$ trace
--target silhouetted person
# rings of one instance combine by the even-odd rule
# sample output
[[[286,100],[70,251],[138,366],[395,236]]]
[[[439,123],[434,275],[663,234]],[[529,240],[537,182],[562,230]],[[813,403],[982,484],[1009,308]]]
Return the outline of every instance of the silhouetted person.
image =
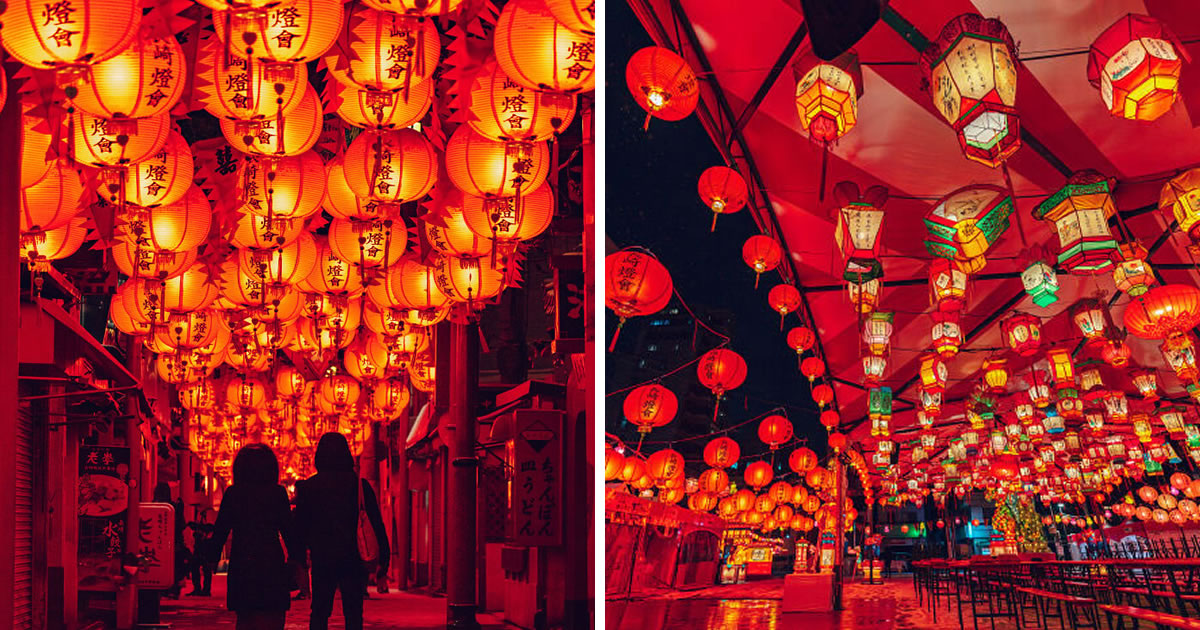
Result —
[[[310,630],[326,630],[332,611],[335,591],[340,591],[346,630],[361,630],[363,626],[363,600],[366,584],[364,564],[358,552],[357,534],[359,485],[362,491],[363,505],[379,543],[379,560],[385,572],[390,553],[375,493],[367,482],[358,479],[353,458],[346,438],[339,433],[331,432],[321,436],[314,457],[316,474],[296,487],[295,528],[298,544],[307,549],[311,560],[312,600]]]
[[[289,551],[295,548],[290,529],[291,517],[287,492],[278,482],[278,462],[270,448],[261,443],[244,446],[238,453],[233,464],[233,484],[224,493],[207,557],[210,562],[217,562],[226,540],[232,533],[232,549],[229,557],[227,607],[237,614],[237,630],[283,630],[290,602],[289,575],[281,538]]]
[[[205,553],[210,544],[214,529],[214,525],[210,522],[212,510],[204,509],[198,516],[198,521],[189,522],[186,527],[192,529],[194,542],[193,547],[194,551],[190,571],[193,588],[187,595],[192,596],[210,596],[212,576],[215,570],[215,563],[211,562]]]

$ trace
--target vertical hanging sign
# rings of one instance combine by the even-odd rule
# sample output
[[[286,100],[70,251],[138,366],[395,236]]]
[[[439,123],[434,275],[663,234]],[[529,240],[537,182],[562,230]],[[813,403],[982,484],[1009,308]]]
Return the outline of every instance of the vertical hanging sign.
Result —
[[[129,451],[127,447],[105,446],[80,446],[79,453],[78,498],[79,537],[78,558],[78,585],[81,590],[113,591],[117,589],[116,580],[120,577],[122,556],[125,552],[125,527],[129,496]]]
[[[167,589],[175,583],[174,566],[174,555],[175,509],[171,503],[141,503],[139,507],[139,529],[137,553],[142,563],[137,579],[138,586],[143,588],[158,589]]]
[[[564,412],[555,410],[518,409],[513,412],[515,430],[513,439],[509,441],[510,463],[513,467],[510,514],[511,539],[514,544],[536,546],[557,546],[563,543],[563,481],[564,471],[562,434],[564,426]]]

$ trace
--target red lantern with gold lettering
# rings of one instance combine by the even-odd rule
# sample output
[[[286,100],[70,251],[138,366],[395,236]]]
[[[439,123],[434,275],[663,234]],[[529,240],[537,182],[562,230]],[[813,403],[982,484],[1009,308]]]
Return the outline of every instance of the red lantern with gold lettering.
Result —
[[[658,312],[667,305],[673,295],[673,285],[669,272],[652,254],[632,249],[627,249],[606,256],[605,263],[606,288],[605,293],[605,304],[621,319],[608,350],[613,351],[622,326],[628,317],[648,315]]]
[[[637,426],[640,433],[647,433],[654,428],[662,426],[674,419],[678,409],[678,402],[676,397],[669,389],[657,384],[638,386],[626,396],[623,406],[623,410],[626,419]]]
[[[712,440],[705,446],[704,453],[704,459],[707,464],[713,468],[718,469],[722,469],[727,468],[735,464],[740,456],[740,447],[736,441],[728,437],[722,436]]]

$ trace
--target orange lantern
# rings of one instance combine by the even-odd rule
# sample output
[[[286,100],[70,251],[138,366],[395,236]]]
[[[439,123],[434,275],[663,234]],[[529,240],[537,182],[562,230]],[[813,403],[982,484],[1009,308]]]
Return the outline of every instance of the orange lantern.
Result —
[[[697,369],[700,382],[709,389],[719,398],[727,392],[737,388],[744,382],[746,375],[746,365],[741,356],[731,350],[723,348],[718,348],[707,352],[700,358]]]
[[[802,475],[813,469],[817,464],[817,457],[814,451],[806,447],[797,447],[789,457],[788,463],[791,470]]]
[[[436,272],[434,268],[424,265],[413,259],[403,259],[396,264],[390,266],[382,282],[368,287],[368,297],[380,308],[402,307],[427,312],[442,308],[449,303],[449,297],[441,291],[435,278]]]
[[[371,219],[394,215],[394,206],[374,200],[368,197],[360,197],[356,195],[347,182],[344,169],[344,161],[341,156],[337,156],[326,165],[326,197],[322,206],[325,211],[335,218],[350,218]]]
[[[663,485],[669,480],[682,477],[685,465],[683,456],[678,452],[671,449],[665,449],[653,453],[646,461],[646,473],[654,481],[655,485]]]
[[[605,303],[621,320],[609,346],[609,351],[613,350],[623,324],[628,317],[651,315],[663,309],[671,299],[673,292],[673,285],[669,272],[652,253],[627,249],[608,255],[605,259]]]
[[[773,470],[770,464],[764,461],[755,461],[747,466],[744,472],[744,478],[747,484],[754,488],[756,491],[770,484],[774,475]]]
[[[546,6],[558,21],[575,31],[588,35],[594,36],[596,25],[596,9],[594,0],[546,0]]]
[[[112,58],[92,64],[84,76],[85,80],[71,100],[72,104],[81,110],[103,118],[142,118],[159,115],[168,111],[179,101],[186,83],[186,62],[182,49],[173,36],[164,36],[156,25],[145,24],[138,29],[129,46]]]
[[[625,457],[610,446],[606,444],[605,448],[604,473],[605,482],[619,479],[621,471],[625,463]]]
[[[317,251],[315,240],[309,234],[305,233],[292,243],[274,250],[239,250],[239,270],[248,276],[259,279],[266,284],[277,286],[295,284],[307,277],[316,263]]]
[[[310,151],[300,155],[275,158],[246,158],[239,167],[237,174],[239,198],[244,202],[243,211],[262,216],[285,218],[306,217],[317,211],[324,197],[326,176],[323,163],[316,153]]]
[[[718,497],[714,494],[706,492],[700,492],[690,496],[688,504],[691,510],[703,512],[707,512],[717,507]]]
[[[42,269],[51,261],[69,257],[77,251],[84,241],[88,231],[85,226],[86,218],[76,217],[65,224],[51,230],[32,232],[22,232],[20,238],[20,257],[30,269]]]
[[[462,215],[467,227],[478,236],[491,239],[496,244],[529,240],[541,234],[549,227],[555,212],[555,200],[550,186],[544,185],[518,199],[513,197],[486,199],[464,194]]]
[[[593,90],[595,80],[595,37],[574,31],[558,21],[541,0],[513,0],[505,5],[496,23],[494,41],[494,50],[501,69],[515,81],[528,88],[568,93]]]
[[[254,250],[273,249],[289,244],[297,239],[305,230],[304,219],[270,218],[247,213],[243,213],[237,219],[232,233],[229,237],[230,243],[237,248]],[[190,191],[184,201],[192,196]],[[207,205],[207,198],[203,201]]]
[[[460,203],[445,203],[440,217],[440,223],[433,221],[422,221],[422,228],[425,233],[426,240],[433,249],[443,254],[465,258],[477,258],[482,257],[493,251],[492,241],[485,236],[479,235],[469,228]]]
[[[412,86],[429,78],[437,66],[441,53],[440,37],[432,20],[424,20],[372,9],[364,6],[347,5],[345,22],[346,26],[339,42],[325,58],[334,78],[345,85],[365,90],[393,91]]]
[[[727,474],[724,470],[718,469],[709,469],[700,474],[698,481],[698,486],[701,491],[711,492],[715,494],[722,494],[729,488],[729,479]]]
[[[434,265],[435,271],[434,278],[442,292],[453,301],[462,302],[472,306],[476,301],[490,299],[499,295],[504,286],[504,274],[487,259],[466,259],[447,256],[439,256]]]
[[[678,410],[678,402],[676,397],[669,389],[657,384],[651,384],[638,387],[633,390],[626,396],[623,406],[624,415],[627,420],[638,426],[639,433],[648,433],[654,428],[663,426],[673,420]]]
[[[794,286],[786,284],[781,284],[772,288],[768,295],[768,301],[772,308],[781,314],[780,326],[780,330],[782,330],[784,319],[788,313],[796,311],[802,303],[802,299],[800,293]],[[791,342],[789,333],[789,346],[796,348]]]
[[[346,296],[359,294],[363,289],[361,272],[354,269],[352,263],[341,258],[332,250],[326,237],[314,237],[317,249],[314,266],[299,286],[301,290],[333,296]]]
[[[264,63],[303,62],[315,59],[325,53],[335,42],[342,28],[343,12],[340,0],[289,0],[271,7],[253,11],[237,10],[214,10],[212,22],[217,35],[227,46],[230,55],[240,58],[250,57]]]
[[[1177,338],[1200,323],[1200,289],[1189,285],[1172,284],[1156,287],[1139,296],[1132,298],[1124,313],[1125,328],[1132,334],[1145,339],[1166,339],[1170,341]]]
[[[318,390],[321,398],[339,411],[344,409],[356,403],[361,393],[361,389],[357,380],[345,374],[335,374],[321,379],[318,383]]]
[[[1178,85],[1182,64],[1176,38],[1161,21],[1146,15],[1127,14],[1101,33],[1089,48],[1088,81],[1100,91],[1103,100],[1112,115],[1134,120],[1152,121],[1169,111],[1178,96]]]
[[[462,5],[464,0],[363,0],[367,5],[378,10],[414,16],[428,16],[443,15],[455,11]]]
[[[136,239],[138,243],[155,252],[184,252],[196,248],[208,237],[212,222],[212,211],[208,200],[200,188],[193,186],[176,202],[140,211],[131,212],[121,229]]]
[[[73,143],[73,158],[79,164],[103,168],[125,166],[148,158],[163,148],[170,131],[170,119],[168,113],[141,119],[108,119],[95,116],[82,111],[76,111],[71,117],[74,130]]]
[[[771,451],[777,450],[779,446],[791,440],[793,433],[793,428],[791,422],[785,417],[778,415],[771,415],[764,419],[760,424],[758,430],[758,435],[760,440],[769,445]]]
[[[493,140],[533,142],[554,138],[569,126],[575,115],[575,96],[567,94],[532,90],[509,78],[494,61],[485,64],[471,82],[467,106],[470,112],[467,121],[471,128],[482,136]]]
[[[258,63],[248,59],[227,55],[225,50],[214,38],[202,44],[204,48],[196,65],[195,88],[199,91],[204,109],[217,118],[236,120],[249,120],[274,117],[289,113],[299,105],[308,89],[307,69],[304,63]]]
[[[157,303],[161,309],[159,317],[164,321],[167,313],[184,313],[207,307],[217,296],[217,287],[211,281],[202,264],[197,264],[180,275],[156,284],[159,297]]]
[[[810,57],[796,65],[798,79],[795,92],[795,103],[800,116],[802,126],[812,139],[827,145],[850,131],[857,122],[857,100],[862,91],[862,78],[857,56],[852,50],[830,61]]]
[[[710,466],[715,469],[722,469],[727,468],[735,464],[740,456],[740,448],[737,442],[727,436],[722,436],[712,440],[705,446],[704,453],[704,461]]]
[[[139,239],[121,236],[112,249],[112,257],[119,271],[126,276],[163,279],[171,278],[182,273],[196,262],[199,252],[194,249],[183,252],[170,252],[156,251],[147,246],[138,244]],[[72,221],[80,221],[79,217]]]
[[[193,157],[187,141],[177,132],[171,131],[161,149],[125,169],[124,182],[100,185],[101,195],[107,192],[111,201],[129,203],[144,207],[167,205],[180,201],[192,186],[193,176]]]
[[[687,117],[695,110],[699,99],[699,85],[695,75],[686,60],[668,48],[653,46],[636,51],[626,65],[626,83],[635,100],[647,113],[646,126],[652,116],[667,121],[677,121]]]
[[[380,412],[388,419],[396,419],[409,404],[411,397],[406,383],[402,379],[390,378],[382,381],[376,385],[373,391],[371,400],[374,408]]]
[[[20,189],[20,212],[19,229],[24,232],[46,231],[65,225],[81,211],[80,201],[84,190],[81,175],[64,161],[55,161],[42,177],[31,185]]]
[[[343,165],[346,182],[356,196],[369,198],[386,203],[396,203],[421,199],[431,190],[437,178],[437,156],[431,144],[418,132],[411,129],[402,129],[373,132],[360,134],[346,150]]]
[[[369,221],[346,219],[335,219],[330,223],[328,236],[331,249],[334,255],[344,260],[365,268],[391,265],[397,262],[404,253],[407,243],[407,229],[403,221],[388,219]]]
[[[452,135],[445,148],[445,159],[446,169],[452,183],[465,193],[479,197],[490,198],[518,196],[532,192],[545,182],[550,166],[549,151],[544,143],[532,142],[501,142],[488,139],[478,134],[468,125],[461,125]]]
[[[781,261],[783,253],[778,241],[768,235],[753,235],[745,242],[742,252],[744,262],[756,272],[755,288],[757,289],[760,277],[763,272],[775,269]]]
[[[293,156],[306,152],[314,146],[322,130],[322,104],[316,90],[310,86],[306,86],[298,105],[288,113],[267,119],[257,119],[248,121],[223,119],[219,121],[222,133],[231,146],[242,153],[269,156]]]
[[[722,166],[715,166],[707,169],[701,174],[698,184],[698,192],[705,205],[711,209],[714,214],[710,231],[715,231],[716,218],[720,214],[729,214],[739,211],[746,205],[748,197],[748,190],[745,181],[735,170]]]
[[[65,3],[43,3],[30,0],[16,0],[9,3],[3,17],[3,28],[0,34],[4,48],[21,63],[36,69],[66,69],[96,64],[111,58],[125,50],[138,32],[142,15],[141,4],[133,0],[77,0]]]
[[[348,124],[367,129],[397,129],[409,127],[423,119],[428,112],[432,103],[433,82],[423,81],[393,92],[389,91],[363,90],[334,81],[332,85],[338,115]]]

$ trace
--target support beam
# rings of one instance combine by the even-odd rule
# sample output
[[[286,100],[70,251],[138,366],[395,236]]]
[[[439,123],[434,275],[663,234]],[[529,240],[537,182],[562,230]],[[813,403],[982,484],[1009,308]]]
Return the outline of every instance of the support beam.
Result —
[[[808,26],[806,22],[802,22],[793,35],[751,100],[743,110],[733,127],[733,133],[740,133],[759,107],[795,54],[797,50],[808,34]]]
[[[448,511],[447,542],[447,628],[477,630],[479,626],[476,617],[476,517],[478,460],[475,451],[476,415],[476,398],[478,386],[479,333],[477,323],[451,324],[451,361],[447,364],[450,380],[449,420],[454,429],[450,444],[451,469],[449,473]]]
[[[10,252],[3,257],[10,262],[0,266],[0,328],[10,331],[19,331],[20,293],[19,241],[21,142],[22,136],[20,99],[15,84],[9,86],[12,91],[0,113],[0,137],[7,138],[10,149],[0,152],[0,251]],[[0,427],[0,542],[0,593],[7,594],[0,598],[0,626],[14,627],[15,558],[16,522],[16,464],[17,424],[14,420],[18,412],[18,381],[19,361],[16,350],[10,346],[9,351],[0,354],[0,416],[5,419]]]

